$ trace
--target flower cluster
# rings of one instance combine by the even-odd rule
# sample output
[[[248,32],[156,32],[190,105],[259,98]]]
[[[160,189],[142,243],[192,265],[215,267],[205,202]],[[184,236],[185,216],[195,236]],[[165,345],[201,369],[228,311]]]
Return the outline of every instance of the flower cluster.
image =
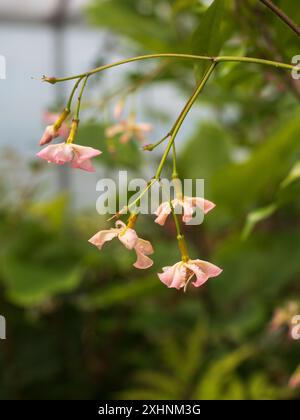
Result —
[[[168,288],[185,289],[190,282],[196,287],[203,285],[208,279],[219,275],[222,271],[219,267],[209,262],[198,259],[191,259],[188,254],[187,245],[181,231],[176,209],[180,208],[182,212],[182,223],[190,223],[196,208],[200,208],[205,215],[214,208],[215,204],[201,197],[191,197],[183,195],[178,186],[180,182],[175,168],[172,177],[175,182],[176,197],[172,200],[160,204],[155,213],[155,222],[160,225],[164,225],[168,216],[172,214],[176,225],[178,246],[181,253],[181,260],[173,265],[164,267],[158,277]],[[59,165],[69,164],[73,168],[78,168],[90,172],[95,171],[90,159],[101,154],[101,151],[93,148],[79,145],[74,143],[77,134],[79,122],[79,113],[81,98],[88,76],[79,79],[75,85],[66,108],[60,115],[48,113],[44,116],[48,124],[40,141],[41,146],[48,145],[39,152],[37,156],[49,162]],[[140,238],[134,229],[139,214],[132,212],[126,225],[122,220],[117,220],[114,228],[99,231],[89,239],[89,242],[101,250],[105,243],[116,238],[129,250],[135,251],[136,259],[133,266],[138,269],[147,269],[153,265],[153,261],[149,256],[154,253],[152,244],[147,240]],[[115,116],[117,123],[106,130],[107,137],[120,136],[120,143],[125,143],[134,138],[144,142],[146,134],[151,130],[151,125],[146,123],[137,123],[135,114],[131,113],[127,120],[121,118],[123,104],[118,104],[115,109]],[[70,124],[66,123],[70,114],[70,106],[74,93],[82,81],[82,88],[78,98],[77,109]],[[58,137],[62,137],[66,141],[56,144],[48,144]],[[165,156],[154,179],[157,182],[165,160]],[[152,145],[146,150],[151,150],[157,145]],[[147,189],[140,194],[145,194]],[[166,136],[159,144],[169,136]],[[122,210],[118,215],[122,215]]]

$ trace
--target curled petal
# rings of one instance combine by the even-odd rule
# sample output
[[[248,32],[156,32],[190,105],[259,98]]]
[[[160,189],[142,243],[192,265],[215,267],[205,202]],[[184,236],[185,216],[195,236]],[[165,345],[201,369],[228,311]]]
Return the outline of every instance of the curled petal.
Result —
[[[110,241],[117,236],[119,232],[118,229],[109,229],[111,230],[106,230],[100,231],[94,235],[94,236],[89,239],[89,242],[96,246],[97,248],[101,250],[105,242]]]
[[[158,273],[158,276],[159,278],[162,282],[163,283],[169,287],[171,287],[171,283],[172,283],[176,267],[178,263],[174,264],[176,265],[171,266],[163,267],[163,273]]]
[[[190,201],[184,200],[182,203],[183,211],[183,215],[182,219],[184,223],[188,223],[192,219],[194,211],[192,203]]]
[[[190,260],[187,265],[188,268],[195,273],[196,277],[196,281],[192,283],[196,287],[198,287],[205,283],[209,278],[214,277],[215,277],[221,274],[223,270],[221,269],[217,266],[209,262],[197,259],[198,260]]]
[[[71,167],[74,168],[76,168],[84,170],[88,172],[95,172],[95,169],[92,164],[90,160],[88,159],[82,162],[79,161],[74,159],[71,163]]]
[[[142,269],[146,269],[152,266],[153,265],[153,261],[146,255],[152,255],[154,251],[151,243],[150,242],[143,239],[139,238],[135,247],[135,249],[137,257],[137,261],[133,264],[135,268]]]
[[[163,273],[158,273],[158,276],[162,282],[170,288],[174,288],[179,289],[183,287],[184,287],[186,279],[186,269],[183,263],[182,262],[178,262],[172,266],[166,267],[163,268]]]
[[[204,199],[200,197],[196,197],[192,200],[194,200],[194,205],[195,205],[199,208],[206,214],[211,211],[211,210],[215,208],[216,205],[212,202],[208,200]]]
[[[173,280],[170,286],[168,287],[173,287],[177,289],[184,287],[187,279],[187,271],[185,265],[185,264],[180,263],[176,268],[174,274]]]
[[[158,207],[155,213],[155,214],[157,217],[154,221],[159,224],[162,225],[164,225],[166,221],[167,218],[171,212],[171,207],[169,202],[164,202]]]
[[[97,156],[101,154],[102,152],[99,150],[95,149],[91,147],[76,145],[77,144],[72,144],[72,146],[74,153],[74,161],[76,161],[79,163],[80,163],[86,160]]]

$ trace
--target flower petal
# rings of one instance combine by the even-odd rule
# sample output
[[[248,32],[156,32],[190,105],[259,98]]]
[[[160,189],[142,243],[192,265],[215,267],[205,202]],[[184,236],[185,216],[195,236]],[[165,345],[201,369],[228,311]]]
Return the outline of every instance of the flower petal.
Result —
[[[136,243],[135,249],[137,257],[137,261],[133,264],[135,268],[142,269],[146,269],[152,266],[153,264],[153,260],[146,255],[151,255],[154,251],[152,245],[149,241],[139,238],[138,237],[137,245]]]
[[[158,276],[159,278],[162,282],[163,283],[169,287],[171,287],[171,282],[172,284],[173,279],[177,264],[180,264],[178,263],[177,263],[172,266],[163,267],[163,273],[158,273]]]
[[[208,200],[204,199],[200,197],[194,197],[193,199],[194,205],[195,205],[199,208],[206,214],[213,209],[216,205],[212,202]]]
[[[103,153],[99,150],[95,149],[91,147],[88,147],[75,144],[72,144],[72,147],[74,152],[74,156],[73,160],[78,162],[79,163],[80,163],[86,160],[99,155]]]
[[[92,164],[90,160],[88,159],[82,162],[78,161],[79,160],[74,160],[71,162],[71,166],[72,168],[76,168],[84,170],[88,172],[95,172],[95,169]]]
[[[196,281],[192,283],[196,287],[198,287],[205,283],[209,278],[214,277],[215,277],[221,274],[223,270],[221,269],[217,266],[209,262],[198,259],[194,260],[191,260],[186,264],[188,268],[194,272],[196,276]]]
[[[136,233],[133,229],[126,227],[126,225],[125,224],[125,229],[120,232],[119,231],[118,237],[119,239],[127,249],[131,249],[135,248],[136,245],[138,240],[138,237]]]
[[[184,198],[183,202],[182,200],[183,214],[182,220],[184,223],[188,223],[191,220],[193,216],[194,210],[192,202],[189,201]]]
[[[171,207],[169,202],[163,202],[157,209],[155,213],[156,216],[157,214],[157,218],[154,221],[159,224],[162,225],[164,225],[166,221],[167,218],[171,212]]]
[[[42,136],[39,142],[39,145],[42,146],[51,142],[54,138],[58,137],[59,133],[55,131],[54,126],[52,125],[50,125],[46,127]]]
[[[109,230],[104,230],[100,231],[94,235],[94,236],[89,239],[89,242],[96,246],[97,248],[101,250],[105,242],[110,241],[117,236],[119,232],[118,229],[111,229]]]
[[[43,149],[38,153],[37,152],[37,156],[49,162],[55,163],[59,165],[63,165],[64,163],[69,162],[73,159],[73,153],[72,146],[68,144],[64,143],[58,143],[60,144],[50,145]]]
[[[166,267],[163,268],[163,273],[158,273],[158,276],[163,283],[165,284],[170,288],[174,288],[179,289],[183,287],[185,283],[186,277],[186,269],[183,263],[182,262],[178,262],[172,266]]]

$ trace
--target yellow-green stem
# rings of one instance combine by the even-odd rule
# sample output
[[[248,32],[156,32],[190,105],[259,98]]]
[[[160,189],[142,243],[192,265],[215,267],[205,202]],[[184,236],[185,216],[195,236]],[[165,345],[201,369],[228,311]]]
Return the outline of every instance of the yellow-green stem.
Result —
[[[176,124],[172,132],[171,137],[163,155],[154,178],[159,179],[164,165],[167,158],[170,150],[174,142],[178,132],[180,128],[188,113],[192,107],[199,95],[201,93],[209,78],[213,72],[217,64],[214,62],[209,68],[195,90],[193,94],[185,106],[183,111],[180,115]]]
[[[171,58],[184,59],[196,61],[226,62],[241,62],[257,64],[261,64],[278,68],[293,70],[294,66],[290,64],[274,61],[250,57],[222,56],[216,57],[204,56],[188,54],[166,53],[160,53],[158,54],[152,54],[133,57],[98,67],[87,72],[72,76],[59,78],[51,77],[43,77],[43,81],[53,84],[57,83],[76,79],[81,78],[95,74],[104,70],[108,69],[125,64],[137,61],[150,59],[163,58]]]

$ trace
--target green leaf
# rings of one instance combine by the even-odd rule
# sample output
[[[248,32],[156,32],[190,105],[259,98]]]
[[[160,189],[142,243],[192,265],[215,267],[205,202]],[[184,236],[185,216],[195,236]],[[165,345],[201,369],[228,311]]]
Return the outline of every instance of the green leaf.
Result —
[[[228,6],[228,0],[215,0],[211,5],[200,17],[199,25],[194,34],[192,42],[192,49],[194,54],[208,56],[217,56],[219,53],[226,39],[227,27],[225,19],[226,13]],[[197,78],[201,79],[208,67],[208,62],[201,62],[196,65],[196,70]]]
[[[242,233],[242,238],[245,239],[250,235],[257,223],[266,219],[273,215],[275,211],[276,211],[278,207],[277,204],[274,204],[274,203],[267,206],[257,209],[253,211],[247,215],[247,219]]]
[[[29,263],[25,261],[20,261],[10,258],[5,261],[1,261],[2,265],[1,272],[6,289],[7,298],[17,305],[24,306],[30,306],[40,304],[46,299],[56,294],[71,291],[79,284],[82,278],[82,270],[79,266],[72,268],[57,268],[52,266],[46,267],[43,265]]]

